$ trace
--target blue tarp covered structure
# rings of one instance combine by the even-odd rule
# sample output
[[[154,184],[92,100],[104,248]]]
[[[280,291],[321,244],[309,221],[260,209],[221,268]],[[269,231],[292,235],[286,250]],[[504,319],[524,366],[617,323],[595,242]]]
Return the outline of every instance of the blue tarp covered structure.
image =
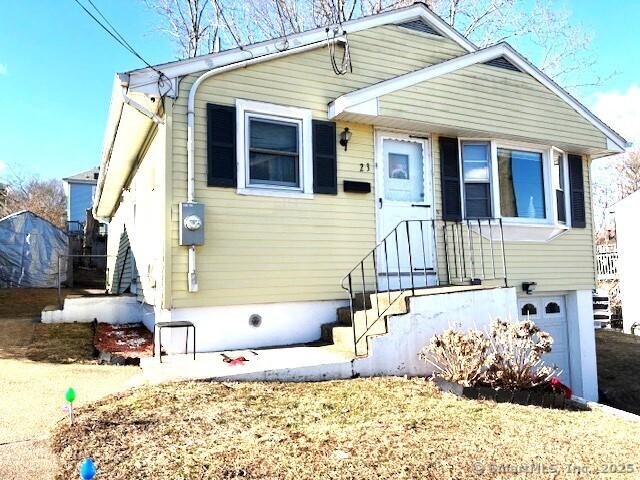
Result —
[[[55,288],[58,284],[58,257],[68,254],[69,239],[66,233],[48,221],[27,210],[8,215],[0,220],[0,287]],[[67,260],[60,261],[61,269],[61,281],[66,281]]]

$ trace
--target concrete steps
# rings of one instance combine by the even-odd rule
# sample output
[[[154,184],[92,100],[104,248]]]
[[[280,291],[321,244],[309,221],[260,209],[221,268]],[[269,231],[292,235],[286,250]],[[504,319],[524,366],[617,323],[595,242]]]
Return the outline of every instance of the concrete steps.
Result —
[[[416,289],[415,293],[408,291],[367,292],[363,294],[357,294],[353,300],[353,306],[354,318],[352,323],[350,307],[341,307],[337,309],[335,322],[322,325],[320,343],[335,345],[339,350],[355,352],[357,356],[366,356],[369,352],[369,339],[388,333],[387,319],[394,315],[402,315],[409,312],[408,299],[412,296],[422,296],[454,293],[465,291],[495,288],[481,285],[475,286],[460,286],[434,287]],[[357,344],[354,350],[354,321],[355,323],[355,336]]]

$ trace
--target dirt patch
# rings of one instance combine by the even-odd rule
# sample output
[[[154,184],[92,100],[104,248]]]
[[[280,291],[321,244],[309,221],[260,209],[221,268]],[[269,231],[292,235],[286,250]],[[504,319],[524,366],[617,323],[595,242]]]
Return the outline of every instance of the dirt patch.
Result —
[[[521,478],[520,472],[535,465],[559,471],[558,478],[576,478],[563,468],[581,469],[581,478],[592,478],[611,465],[631,464],[636,469],[640,468],[640,453],[637,448],[640,426],[599,412],[554,411],[541,408],[465,400],[439,393],[426,381],[379,378],[315,383],[178,383],[144,387],[103,400],[80,410],[75,426],[59,425],[51,441],[60,462],[57,479],[72,479],[82,458],[89,453],[96,459],[100,476],[112,480],[136,478],[173,479],[229,478],[336,479],[422,478],[427,479]]]
[[[153,352],[153,335],[143,324],[114,325],[103,323],[98,323],[96,329],[94,346],[102,354],[108,355],[110,358],[127,360],[128,359],[137,359],[151,356]]]
[[[596,341],[598,369],[598,382],[601,393],[601,402],[626,411],[640,415],[640,336],[632,335],[609,329],[598,329],[596,333]]]

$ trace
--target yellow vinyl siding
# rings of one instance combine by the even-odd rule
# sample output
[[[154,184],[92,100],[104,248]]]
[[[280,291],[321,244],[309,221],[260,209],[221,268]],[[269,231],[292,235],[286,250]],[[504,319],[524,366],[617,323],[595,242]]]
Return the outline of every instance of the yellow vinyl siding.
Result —
[[[505,246],[507,273],[510,286],[520,287],[522,282],[529,281],[537,282],[537,292],[585,289],[592,289],[595,283],[595,274],[592,229],[592,220],[589,163],[585,157],[583,163],[586,216],[586,228],[578,228],[572,229],[548,242],[507,242]],[[440,155],[438,137],[434,135],[432,141],[436,214],[437,218],[442,218],[442,207],[440,169]],[[446,282],[446,266],[442,231],[438,229],[438,273],[442,282]],[[491,263],[486,241],[484,247],[485,264],[488,274]],[[476,256],[477,272],[480,268],[478,244],[476,243]],[[497,272],[501,274],[502,262],[499,257],[496,262]],[[495,243],[495,251],[499,256],[500,250]],[[477,236],[473,241],[477,242]]]
[[[375,211],[374,194],[343,193],[342,183],[346,179],[374,183],[374,135],[372,126],[337,123],[338,133],[347,125],[354,134],[346,152],[338,145],[338,195],[315,194],[313,200],[237,195],[235,188],[207,188],[206,127],[206,102],[232,105],[239,98],[310,109],[316,119],[326,119],[327,104],[344,93],[463,54],[463,48],[448,39],[419,33],[396,26],[384,26],[349,35],[354,72],[338,77],[332,71],[326,47],[262,63],[216,76],[203,83],[196,96],[195,125],[196,200],[205,203],[205,245],[197,248],[197,270],[200,290],[196,293],[187,293],[187,249],[178,245],[178,203],[186,199],[186,101],[189,90],[197,75],[188,76],[180,83],[180,96],[173,105],[171,235],[171,306],[176,307],[341,299],[345,297],[339,281],[375,244]],[[360,172],[360,163],[370,164],[370,172]]]
[[[472,130],[496,137],[504,136],[515,137],[548,144],[579,147],[606,148],[607,142],[605,136],[561,99],[536,80],[526,74],[484,65],[474,65],[381,97],[379,103],[381,116],[424,122],[446,128]]]
[[[207,187],[206,103],[233,105],[238,98],[310,109],[315,119],[326,119],[327,104],[342,94],[466,53],[453,41],[393,26],[385,26],[349,35],[354,73],[336,77],[331,68],[326,47],[273,60],[212,77],[202,84],[195,99],[195,200],[205,203],[205,244],[197,248],[198,293],[187,293],[187,249],[178,245],[178,203],[186,200],[187,165],[186,158],[186,107],[189,90],[198,75],[187,76],[180,82],[180,94],[172,106],[167,172],[167,207],[170,211],[166,271],[168,308],[337,299],[345,297],[339,281],[376,243],[376,219],[375,194],[343,193],[344,179],[370,182],[374,186],[374,129],[371,125],[337,122],[338,133],[348,126],[354,134],[346,152],[338,145],[338,195],[316,194],[312,200],[238,195],[234,188]],[[475,67],[382,98],[380,103],[383,115],[454,128],[475,129],[496,136],[519,137],[542,143],[602,147],[603,136],[539,84],[523,74],[482,66]],[[511,243],[507,248],[510,283],[516,285],[522,281],[538,281],[540,291],[591,288],[593,277],[590,218],[587,229],[574,230],[548,243]],[[432,138],[436,208],[439,219],[441,206],[437,136]],[[439,275],[445,279],[444,252],[439,251]],[[370,163],[371,172],[360,172],[360,165]]]

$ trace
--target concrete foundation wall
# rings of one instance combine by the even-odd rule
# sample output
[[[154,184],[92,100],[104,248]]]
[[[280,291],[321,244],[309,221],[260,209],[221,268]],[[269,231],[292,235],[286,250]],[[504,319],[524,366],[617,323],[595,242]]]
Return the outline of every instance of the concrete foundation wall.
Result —
[[[121,324],[143,322],[144,307],[132,296],[95,296],[93,297],[65,298],[63,309],[57,310],[44,310],[41,315],[41,322],[46,323],[87,323],[96,320],[100,323]]]
[[[336,308],[348,305],[348,301],[316,301],[231,306],[223,307],[180,308],[156,311],[156,321],[178,321],[185,320],[193,322],[196,328],[196,352],[206,352],[288,345],[313,341],[320,338],[322,324],[336,321]],[[167,353],[184,353],[186,329],[167,329],[162,331],[162,344]],[[248,320],[253,314],[261,316],[260,326],[252,326]],[[191,351],[192,344],[190,339],[188,347]]]
[[[395,375],[425,376],[433,373],[433,368],[418,358],[418,354],[434,335],[442,332],[450,327],[460,328],[467,330],[476,328],[484,330],[494,318],[517,320],[517,309],[516,290],[512,288],[498,288],[410,298],[409,313],[388,318],[388,334],[370,338],[369,357],[355,361],[354,370],[362,376]]]

